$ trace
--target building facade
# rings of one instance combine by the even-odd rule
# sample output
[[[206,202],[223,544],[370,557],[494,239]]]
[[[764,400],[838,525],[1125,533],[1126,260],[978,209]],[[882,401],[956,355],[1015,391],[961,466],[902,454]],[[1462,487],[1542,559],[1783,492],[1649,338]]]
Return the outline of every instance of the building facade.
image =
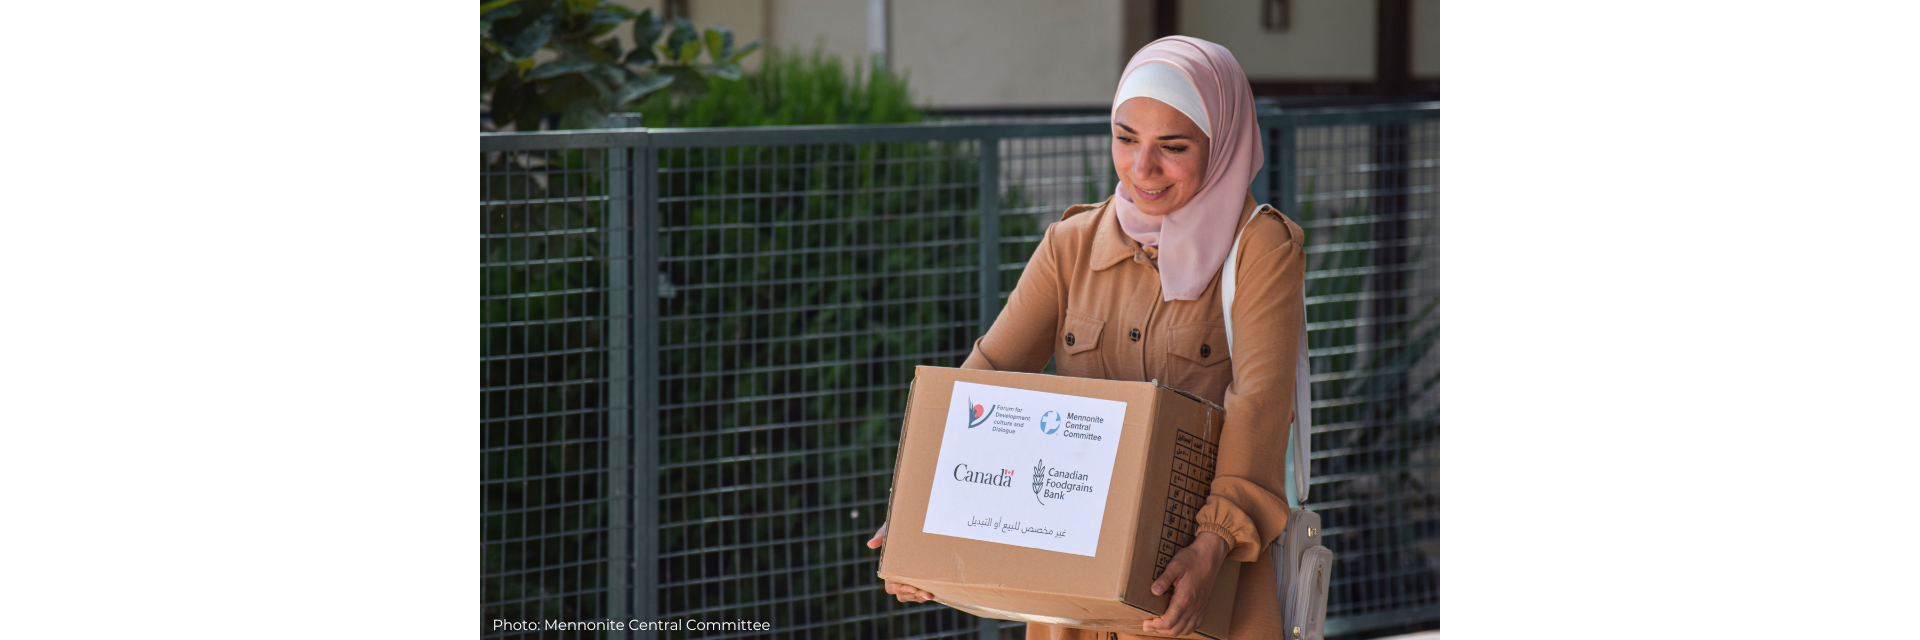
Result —
[[[1260,97],[1438,97],[1439,80],[1439,0],[932,0],[614,0],[629,7],[689,18],[696,26],[726,25],[742,43],[760,39],[778,50],[820,50],[852,63],[873,59],[909,77],[917,99],[935,109],[1050,108],[1097,107],[1108,103],[1125,62],[1142,45],[1164,35],[1188,35],[1218,42],[1234,52]],[[751,69],[765,57],[758,52],[744,61]]]

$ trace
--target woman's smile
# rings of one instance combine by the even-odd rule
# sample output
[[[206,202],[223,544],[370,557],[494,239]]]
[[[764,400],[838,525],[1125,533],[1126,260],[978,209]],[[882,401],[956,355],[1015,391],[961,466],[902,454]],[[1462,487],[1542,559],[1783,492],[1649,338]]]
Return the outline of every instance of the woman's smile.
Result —
[[[1198,192],[1206,172],[1210,140],[1196,122],[1175,108],[1157,99],[1139,98],[1125,101],[1116,111],[1112,124],[1114,136],[1112,152],[1117,175],[1140,212],[1156,216],[1165,215],[1181,208]]]

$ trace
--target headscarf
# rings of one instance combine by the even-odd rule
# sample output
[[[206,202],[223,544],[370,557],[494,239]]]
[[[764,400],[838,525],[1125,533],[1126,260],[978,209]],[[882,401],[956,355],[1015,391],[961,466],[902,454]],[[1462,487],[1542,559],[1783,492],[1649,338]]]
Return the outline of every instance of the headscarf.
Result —
[[[1115,204],[1122,229],[1131,237],[1145,245],[1157,247],[1164,300],[1197,300],[1220,269],[1230,251],[1251,183],[1264,162],[1250,86],[1239,64],[1227,49],[1215,43],[1184,36],[1172,36],[1153,41],[1135,54],[1124,70],[1113,107],[1114,114],[1126,99],[1146,96],[1166,103],[1194,118],[1190,103],[1196,93],[1205,113],[1194,120],[1209,137],[1208,167],[1194,196],[1182,207],[1163,216],[1148,215],[1136,207],[1122,182],[1116,185]],[[1191,85],[1191,93],[1168,81],[1162,65],[1178,71]],[[1145,73],[1141,82],[1128,82],[1136,73]]]

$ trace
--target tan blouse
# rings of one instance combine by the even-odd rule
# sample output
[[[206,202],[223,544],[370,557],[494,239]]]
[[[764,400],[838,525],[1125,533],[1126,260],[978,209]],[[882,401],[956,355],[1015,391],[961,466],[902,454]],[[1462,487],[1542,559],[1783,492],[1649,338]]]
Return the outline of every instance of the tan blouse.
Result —
[[[1155,381],[1214,401],[1226,409],[1216,476],[1206,504],[1197,516],[1198,530],[1214,532],[1231,543],[1228,560],[1243,562],[1229,640],[1283,638],[1269,543],[1279,536],[1289,514],[1284,494],[1284,458],[1292,419],[1296,350],[1303,320],[1304,233],[1297,224],[1269,207],[1249,222],[1238,260],[1235,349],[1229,355],[1217,275],[1198,301],[1163,301],[1156,254],[1124,234],[1109,201],[1072,207],[1046,231],[1005,307],[962,366],[973,369],[1040,372],[1052,357],[1059,375],[1130,381]],[[1108,634],[1029,623],[1028,639],[1110,640]],[[1241,219],[1257,205],[1249,195]]]

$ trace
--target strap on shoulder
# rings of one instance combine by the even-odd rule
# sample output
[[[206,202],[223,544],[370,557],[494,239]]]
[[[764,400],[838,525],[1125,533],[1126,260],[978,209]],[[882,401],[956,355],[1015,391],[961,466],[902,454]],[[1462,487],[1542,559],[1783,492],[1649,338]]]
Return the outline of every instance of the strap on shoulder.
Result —
[[[1308,498],[1310,473],[1311,419],[1311,371],[1306,324],[1305,286],[1302,282],[1302,329],[1298,340],[1295,377],[1294,421],[1286,459],[1286,498],[1291,508],[1298,509]],[[1221,296],[1230,356],[1232,351],[1233,337],[1232,311],[1236,284],[1237,257],[1247,228],[1259,213],[1271,210],[1278,216],[1278,211],[1262,204],[1254,210],[1235,238],[1231,251],[1223,266]]]

